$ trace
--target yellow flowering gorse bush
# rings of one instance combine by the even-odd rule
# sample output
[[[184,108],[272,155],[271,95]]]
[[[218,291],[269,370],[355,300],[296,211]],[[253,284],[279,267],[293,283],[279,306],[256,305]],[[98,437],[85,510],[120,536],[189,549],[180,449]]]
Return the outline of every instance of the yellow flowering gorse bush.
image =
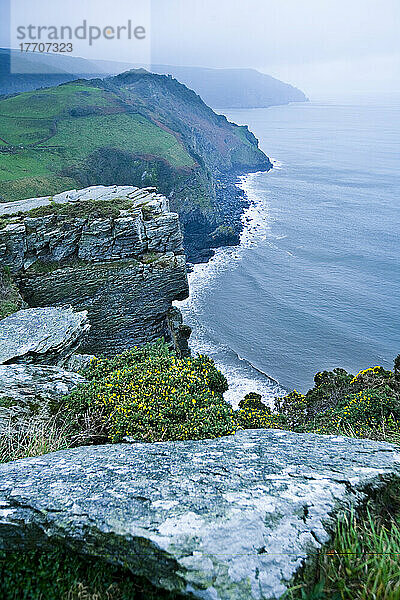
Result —
[[[277,399],[277,405],[280,410],[281,426],[287,428],[305,432],[311,431],[328,434],[339,433],[371,438],[398,441],[400,434],[400,374],[396,366],[393,372],[377,366],[362,370],[355,377],[342,369],[317,373],[314,379],[316,385],[304,395],[294,391],[283,399]]]
[[[237,428],[232,408],[222,397],[227,388],[226,379],[216,368],[212,360],[205,356],[193,358],[178,358],[162,341],[156,344],[134,349],[112,359],[101,358],[93,360],[85,373],[90,382],[80,386],[69,395],[66,407],[73,415],[78,427],[82,428],[85,415],[92,414],[98,424],[98,433],[113,442],[119,441],[127,435],[137,441],[149,441],[200,439],[234,433]]]

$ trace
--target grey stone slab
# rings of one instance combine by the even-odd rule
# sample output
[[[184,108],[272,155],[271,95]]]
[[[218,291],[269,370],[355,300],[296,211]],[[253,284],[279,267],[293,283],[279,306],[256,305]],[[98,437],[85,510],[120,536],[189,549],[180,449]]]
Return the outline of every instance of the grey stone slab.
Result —
[[[47,424],[53,413],[54,407],[64,395],[68,393],[77,385],[86,381],[82,376],[74,372],[70,372],[55,366],[50,366],[17,364],[15,365],[0,365],[0,434],[14,430],[21,432],[30,428],[33,422]]]
[[[262,600],[280,598],[287,588],[288,582],[309,554],[329,540],[332,520],[340,507],[358,506],[366,499],[366,490],[379,490],[389,479],[399,475],[399,454],[393,445],[365,440],[270,430],[253,430],[214,440],[95,446],[62,451],[38,458],[22,460],[0,466],[0,548],[14,548],[32,543],[50,545],[57,539],[79,552],[101,557],[110,562],[124,565],[161,588],[180,591],[204,600]]]
[[[13,362],[42,363],[52,364],[59,361],[60,357],[64,357],[73,353],[90,327],[86,311],[76,312],[70,307],[51,307],[22,309],[0,321],[0,365]]]

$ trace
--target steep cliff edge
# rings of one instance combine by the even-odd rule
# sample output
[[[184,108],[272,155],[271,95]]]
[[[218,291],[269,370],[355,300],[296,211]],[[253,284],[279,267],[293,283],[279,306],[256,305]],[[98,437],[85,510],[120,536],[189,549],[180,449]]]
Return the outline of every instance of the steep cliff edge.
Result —
[[[162,74],[170,74],[181,82],[197,92],[209,106],[217,108],[257,108],[288,104],[292,102],[304,102],[309,101],[302,91],[291,85],[255,69],[194,67],[156,64],[151,66],[151,72]]]
[[[186,252],[190,260],[200,260],[210,254],[210,247],[228,243],[237,243],[241,226],[242,197],[234,184],[236,175],[250,171],[267,170],[273,165],[259,148],[257,140],[247,127],[233,124],[206,105],[197,94],[171,77],[149,73],[143,70],[134,70],[103,80],[81,80],[51,88],[21,94],[0,100],[0,199],[4,202],[20,200],[27,197],[58,193],[72,187],[82,188],[93,185],[113,185],[154,186],[170,199],[172,209],[179,213],[183,229]],[[218,233],[222,225],[230,234],[220,241]]]
[[[153,189],[141,189],[129,186],[98,186],[77,191],[73,190],[52,197],[34,198],[20,202],[0,205],[0,260],[13,274],[25,301],[32,307],[72,305],[76,310],[87,310],[92,328],[81,351],[91,353],[115,354],[127,348],[163,337],[178,346],[182,338],[184,352],[188,332],[171,309],[172,301],[187,298],[188,284],[178,215],[170,212],[168,200]]]

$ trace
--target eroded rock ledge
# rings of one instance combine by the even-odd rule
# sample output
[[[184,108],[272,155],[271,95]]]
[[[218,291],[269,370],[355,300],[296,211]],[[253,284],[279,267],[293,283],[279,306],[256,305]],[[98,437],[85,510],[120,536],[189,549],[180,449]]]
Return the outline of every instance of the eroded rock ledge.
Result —
[[[95,186],[81,190],[71,190],[53,197],[37,198],[0,205],[0,215],[3,219],[0,229],[0,261],[14,273],[24,300],[32,307],[72,305],[74,309],[88,311],[91,329],[82,352],[114,354],[132,346],[163,337],[172,342],[180,337],[171,331],[172,320],[167,317],[173,300],[184,299],[188,294],[187,274],[178,215],[169,211],[168,200],[151,188],[140,189],[130,186]],[[40,213],[31,213],[32,209],[40,209]]]
[[[268,600],[282,597],[289,581],[311,551],[329,540],[330,525],[339,507],[362,504],[366,491],[378,490],[392,478],[400,475],[400,457],[392,445],[365,440],[272,430],[253,430],[214,440],[82,447],[0,466],[0,548],[15,548],[33,544],[50,545],[57,540],[78,551],[122,565],[161,588],[184,592],[190,597],[206,600]]]
[[[44,308],[34,308],[21,310],[0,321],[0,364],[15,363],[31,363],[54,364],[68,358],[80,345],[84,337],[90,329],[86,311],[74,312],[71,307],[59,308],[48,307]]]

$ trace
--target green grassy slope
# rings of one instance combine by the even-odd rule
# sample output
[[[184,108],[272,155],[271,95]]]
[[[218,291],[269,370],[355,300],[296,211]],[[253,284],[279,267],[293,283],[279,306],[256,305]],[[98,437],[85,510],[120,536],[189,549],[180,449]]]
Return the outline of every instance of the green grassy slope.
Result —
[[[57,86],[0,99],[0,201],[12,201],[37,196],[53,195],[64,190],[92,185],[117,185],[154,186],[171,199],[171,207],[180,214],[184,232],[186,250],[192,258],[218,243],[213,233],[221,226],[229,227],[232,234],[227,243],[237,243],[243,205],[238,197],[239,193],[230,178],[234,174],[271,168],[269,160],[258,147],[258,142],[248,129],[228,122],[226,118],[213,112],[196,93],[170,77],[152,74],[142,70],[133,70],[115,77],[70,82]]]
[[[66,155],[72,158],[84,158],[100,146],[111,146],[115,148],[126,149],[136,154],[145,154],[154,155],[165,159],[174,167],[186,167],[194,165],[194,161],[172,134],[165,131],[141,115],[133,114],[112,114],[110,115],[98,115],[65,120],[59,124],[57,133],[51,140],[52,145],[63,147]]]
[[[134,155],[153,156],[166,161],[174,168],[192,167],[195,162],[178,139],[172,134],[142,115],[132,111],[132,107],[124,107],[115,94],[104,89],[80,82],[75,82],[54,88],[26,93],[0,101],[0,193],[4,200],[9,201],[25,198],[30,195],[53,194],[80,183],[73,178],[63,176],[63,170],[84,161],[97,149],[106,147],[129,151]]]

